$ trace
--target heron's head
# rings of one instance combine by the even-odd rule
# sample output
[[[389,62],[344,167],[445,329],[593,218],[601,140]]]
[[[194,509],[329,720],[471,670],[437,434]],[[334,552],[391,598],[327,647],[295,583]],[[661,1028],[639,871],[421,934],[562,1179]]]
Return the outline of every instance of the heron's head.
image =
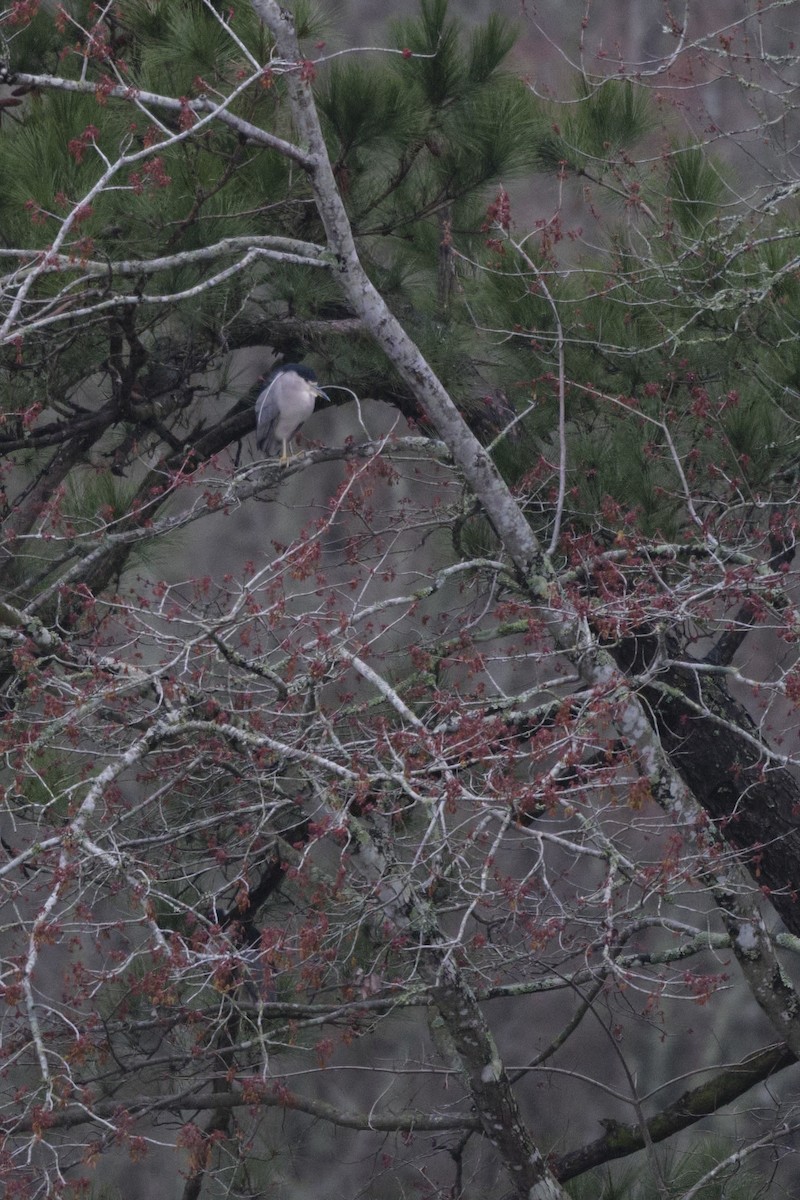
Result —
[[[298,394],[303,393],[310,394],[324,400],[328,399],[326,393],[318,386],[316,374],[312,368],[304,364],[289,363],[279,367],[273,372],[273,378],[280,378],[280,383]]]

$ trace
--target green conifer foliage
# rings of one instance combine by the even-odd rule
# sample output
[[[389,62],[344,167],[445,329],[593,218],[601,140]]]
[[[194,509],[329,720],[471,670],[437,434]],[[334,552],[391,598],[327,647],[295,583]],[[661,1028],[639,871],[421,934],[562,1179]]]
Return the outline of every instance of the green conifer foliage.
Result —
[[[605,495],[626,510],[633,505],[651,534],[675,529],[677,504],[669,457],[692,455],[691,470],[725,481],[743,474],[760,488],[774,470],[775,399],[793,420],[798,389],[796,237],[773,216],[749,219],[737,204],[731,171],[701,145],[680,141],[639,80],[580,77],[566,107],[540,101],[509,64],[517,30],[497,14],[468,32],[445,0],[423,0],[417,16],[394,24],[386,52],[323,59],[314,67],[315,91],[339,187],[350,214],[363,262],[476,426],[490,440],[501,428],[485,397],[501,391],[516,418],[514,437],[498,442],[495,452],[512,482],[521,482],[540,455],[552,461],[558,372],[567,383],[570,475],[566,515],[582,528]],[[103,27],[107,57],[83,57],[74,28],[40,11],[32,22],[8,30],[14,69],[55,69],[100,91],[34,93],[4,126],[0,146],[0,214],[7,245],[35,249],[56,236],[71,206],[90,196],[64,241],[60,271],[41,276],[33,295],[44,304],[89,260],[112,264],[199,251],[225,238],[280,236],[314,242],[323,238],[302,169],[219,121],[157,152],[157,144],[204,117],[188,101],[225,93],[253,76],[228,107],[232,115],[279,136],[291,134],[283,78],[269,69],[270,41],[248,4],[236,12],[230,29],[203,3],[162,4],[133,0]],[[112,289],[124,305],[129,373],[141,368],[158,333],[179,331],[195,365],[223,360],[230,347],[268,338],[295,354],[312,349],[329,374],[344,367],[356,391],[377,391],[388,377],[381,355],[364,340],[347,346],[323,331],[325,319],[348,316],[329,273],[259,259],[191,296],[209,274],[205,261],[186,258],[157,275],[113,274]],[[109,362],[109,324],[62,321],[25,334],[24,365],[6,348],[1,403],[16,412],[22,370],[27,394],[44,405]],[[565,227],[562,212],[530,209],[532,174],[558,179],[563,200],[595,205],[593,237]],[[182,109],[149,114],[104,96],[116,73],[132,87],[177,97]],[[309,7],[295,14],[311,60],[325,25]],[[104,188],[92,190],[105,164],[150,146],[154,154],[110,175]],[[510,216],[504,225],[491,206],[499,187],[513,192]],[[708,489],[709,512],[730,498],[722,484]],[[657,430],[668,415],[676,440],[670,449]],[[415,411],[396,379],[389,395]],[[74,13],[89,29],[92,8],[77,6]],[[624,416],[603,398],[623,397]],[[315,320],[313,339],[301,329]]]

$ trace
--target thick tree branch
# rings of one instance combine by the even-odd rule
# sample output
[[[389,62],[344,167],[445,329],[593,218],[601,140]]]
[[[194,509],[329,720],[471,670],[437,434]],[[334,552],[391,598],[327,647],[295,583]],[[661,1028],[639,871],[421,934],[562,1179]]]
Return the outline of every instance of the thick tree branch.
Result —
[[[651,1142],[658,1143],[689,1127],[745,1094],[749,1089],[798,1061],[786,1044],[768,1047],[749,1056],[736,1065],[717,1074],[705,1083],[682,1094],[677,1100],[647,1121],[647,1136]],[[561,1181],[566,1181],[606,1162],[629,1155],[645,1147],[645,1135],[638,1125],[607,1121],[605,1134],[594,1142],[559,1157],[552,1164],[553,1171]]]
[[[227,106],[229,98],[224,105],[206,97],[184,100],[121,85],[115,85],[101,90],[103,96],[174,113],[179,115],[187,109],[198,114],[212,114],[215,120],[220,120],[241,136],[257,144],[276,151],[306,170],[313,166],[313,158],[301,148],[230,112]],[[59,76],[18,72],[13,77],[13,83],[35,90],[49,90],[88,95],[98,94],[97,84],[85,81],[70,80]]]
[[[16,1135],[46,1129],[65,1129],[87,1124],[103,1124],[115,1117],[122,1118],[127,1114],[153,1114],[163,1112],[189,1115],[198,1112],[222,1112],[254,1107],[273,1108],[295,1111],[339,1127],[368,1132],[441,1132],[480,1128],[479,1119],[469,1113],[453,1114],[434,1114],[418,1110],[404,1110],[395,1114],[343,1109],[337,1105],[301,1095],[288,1089],[279,1079],[265,1087],[260,1079],[255,1079],[249,1089],[237,1089],[219,1093],[195,1094],[189,1091],[160,1096],[139,1095],[125,1100],[97,1100],[89,1107],[83,1102],[76,1106],[67,1105],[33,1117],[0,1121],[0,1133]]]

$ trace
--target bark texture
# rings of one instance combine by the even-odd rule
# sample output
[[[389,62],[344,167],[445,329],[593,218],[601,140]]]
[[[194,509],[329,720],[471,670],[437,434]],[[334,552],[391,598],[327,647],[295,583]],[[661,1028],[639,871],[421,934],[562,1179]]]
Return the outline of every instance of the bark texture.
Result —
[[[800,935],[800,786],[794,774],[775,759],[747,709],[728,690],[724,672],[715,672],[699,661],[696,668],[684,665],[668,665],[639,693],[668,758],[728,846],[734,849],[760,889],[778,913],[791,933]],[[640,672],[656,652],[655,639],[639,638],[622,647],[616,659],[625,672]],[[677,645],[670,646],[672,658],[686,660]]]

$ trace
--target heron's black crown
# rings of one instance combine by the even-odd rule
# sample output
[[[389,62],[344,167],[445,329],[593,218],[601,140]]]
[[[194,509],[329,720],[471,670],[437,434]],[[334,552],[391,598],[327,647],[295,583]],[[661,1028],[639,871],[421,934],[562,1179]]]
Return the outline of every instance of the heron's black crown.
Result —
[[[274,376],[285,373],[293,372],[309,382],[316,382],[317,377],[315,371],[310,367],[304,364],[288,363],[276,367],[272,373]]]

